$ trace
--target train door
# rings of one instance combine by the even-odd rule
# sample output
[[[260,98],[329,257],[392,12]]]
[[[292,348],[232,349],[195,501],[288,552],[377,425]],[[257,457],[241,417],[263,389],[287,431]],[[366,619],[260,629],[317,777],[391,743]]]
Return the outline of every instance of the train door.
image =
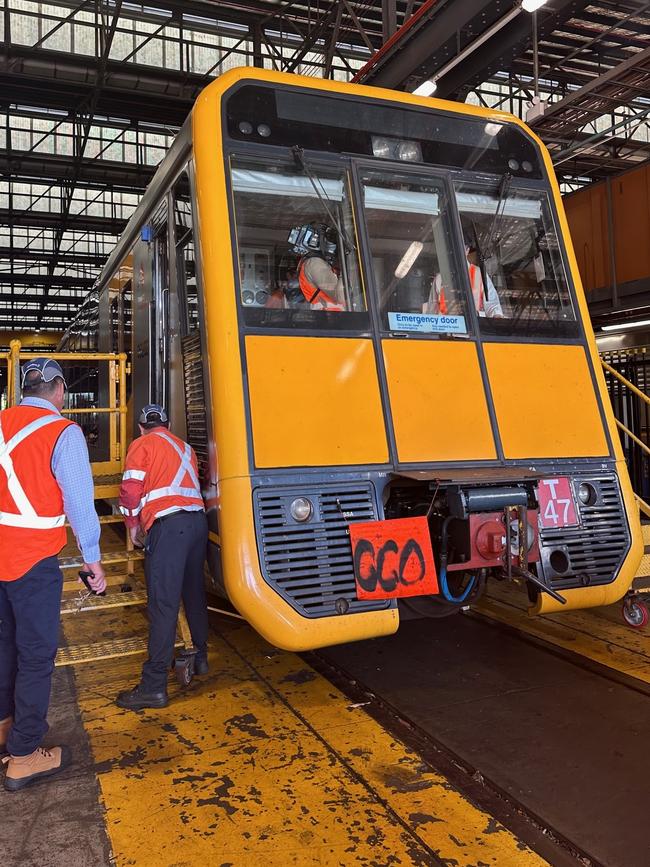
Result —
[[[169,271],[167,259],[168,241],[167,198],[158,208],[148,225],[143,227],[140,238],[133,247],[132,316],[133,340],[132,373],[134,414],[134,435],[138,435],[135,422],[140,408],[151,402],[166,404],[167,377],[165,368],[168,352],[168,342],[166,333]]]
[[[169,393],[169,375],[168,371],[169,357],[169,232],[167,217],[167,202],[165,202],[152,226],[154,232],[152,246],[152,290],[149,305],[150,338],[150,377],[149,402],[167,406]]]

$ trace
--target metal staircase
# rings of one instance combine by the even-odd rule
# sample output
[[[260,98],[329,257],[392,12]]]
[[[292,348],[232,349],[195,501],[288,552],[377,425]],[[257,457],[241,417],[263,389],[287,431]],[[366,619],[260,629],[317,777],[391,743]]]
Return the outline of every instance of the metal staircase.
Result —
[[[129,371],[126,354],[76,353],[53,353],[48,356],[62,364],[68,381],[68,370],[78,370],[80,365],[87,364],[93,375],[83,374],[77,394],[72,387],[69,393],[70,408],[65,408],[61,413],[83,424],[89,420],[107,419],[102,428],[106,434],[105,453],[92,463],[95,502],[99,512],[111,511],[100,517],[102,562],[106,572],[107,588],[105,597],[88,594],[76,575],[83,566],[83,561],[67,524],[69,542],[59,560],[64,575],[63,596],[61,607],[64,641],[55,661],[58,667],[128,656],[147,652],[147,632],[144,617],[142,633],[116,638],[104,638],[101,617],[102,613],[135,606],[146,607],[147,595],[143,568],[144,552],[133,547],[129,535],[123,528],[123,520],[113,505],[119,496],[119,489],[127,446],[127,378]],[[19,372],[22,361],[39,356],[37,352],[23,352],[19,341],[12,341],[9,353],[0,353],[0,363],[5,362],[7,367],[1,371],[6,377],[5,404],[10,407],[20,401]],[[183,649],[176,662],[176,674],[182,685],[190,682],[193,670],[193,651],[190,630],[181,604],[175,646]],[[99,639],[78,645],[67,641],[66,620],[75,615],[97,618],[90,632]],[[103,407],[99,401],[85,402],[93,383],[104,383],[106,399]],[[75,398],[82,398],[80,406],[75,404]]]

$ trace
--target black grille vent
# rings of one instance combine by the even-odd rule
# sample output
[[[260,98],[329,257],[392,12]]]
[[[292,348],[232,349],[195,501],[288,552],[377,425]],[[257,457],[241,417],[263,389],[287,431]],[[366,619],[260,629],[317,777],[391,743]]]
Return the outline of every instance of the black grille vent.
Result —
[[[324,486],[317,489],[258,489],[254,496],[262,572],[265,580],[304,616],[319,617],[338,614],[337,601],[344,600],[348,603],[347,613],[388,608],[389,602],[360,602],[356,596],[351,547],[347,527],[348,523],[377,519],[373,486],[362,484],[345,488],[341,486]],[[314,515],[310,521],[302,524],[294,521],[289,514],[290,503],[298,496],[307,496],[314,505]]]
[[[576,484],[587,480],[598,490],[598,502],[591,507],[579,503],[582,526],[542,531],[541,540],[544,547],[564,546],[571,565],[570,572],[565,575],[549,575],[552,588],[559,590],[582,586],[576,576],[589,575],[589,585],[607,584],[614,580],[629,548],[630,540],[628,526],[616,477],[588,477],[576,478]]]
[[[200,335],[195,333],[182,338],[182,351],[185,394],[187,434],[187,440],[196,453],[199,467],[199,478],[206,478],[208,474],[208,444],[207,421],[203,373],[203,364]]]

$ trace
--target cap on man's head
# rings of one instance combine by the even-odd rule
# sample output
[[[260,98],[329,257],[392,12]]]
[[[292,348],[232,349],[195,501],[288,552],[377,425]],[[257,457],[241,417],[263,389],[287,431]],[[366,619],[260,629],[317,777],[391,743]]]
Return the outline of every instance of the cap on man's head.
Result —
[[[163,407],[157,404],[149,404],[142,408],[139,418],[139,423],[144,425],[145,424],[153,422],[166,423],[168,422],[168,417]]]
[[[22,366],[22,371],[21,388],[24,389],[27,381],[27,386],[34,385],[40,382],[50,383],[57,378],[61,379],[66,388],[67,384],[62,369],[56,360],[45,357],[32,359]]]

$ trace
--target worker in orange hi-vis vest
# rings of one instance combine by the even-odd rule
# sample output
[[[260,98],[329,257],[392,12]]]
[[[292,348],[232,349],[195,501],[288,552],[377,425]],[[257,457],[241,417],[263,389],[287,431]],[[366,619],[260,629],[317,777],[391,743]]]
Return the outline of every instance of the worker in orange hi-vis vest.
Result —
[[[498,318],[503,317],[503,312],[497,292],[491,279],[487,273],[487,292],[484,283],[480,266],[471,262],[469,257],[473,249],[471,242],[465,238],[465,252],[467,259],[468,269],[474,304],[479,317]],[[443,314],[455,315],[457,311],[453,308],[460,306],[447,297],[440,272],[434,278],[428,298],[422,307],[422,313]]]
[[[3,787],[12,793],[61,771],[68,763],[71,755],[66,745],[44,748],[41,741],[48,730],[47,718],[53,670],[58,644],[63,576],[56,556],[67,543],[66,517],[76,538],[93,591],[101,594],[106,586],[99,545],[101,527],[95,510],[93,479],[86,442],[81,428],[62,415],[66,386],[63,371],[55,359],[43,357],[30,360],[22,367],[22,399],[19,405],[0,411],[0,753],[7,768]]]
[[[207,554],[208,526],[198,473],[197,458],[191,446],[170,432],[167,414],[161,405],[151,404],[144,407],[139,418],[140,437],[129,446],[120,492],[120,509],[134,545],[145,547],[145,571],[147,586],[147,609],[149,624],[148,658],[143,667],[140,683],[133,689],[121,692],[116,699],[119,707],[136,710],[148,707],[160,708],[168,705],[167,682],[173,658],[178,615],[182,599],[196,653],[194,668],[196,674],[206,674],[208,670],[207,652],[208,620],[204,580],[204,566]]]
[[[339,312],[344,311],[346,306],[342,279],[333,267],[337,246],[335,242],[331,240],[326,225],[316,223],[294,227],[291,231],[288,239],[293,251],[301,257],[297,269],[301,303],[307,302],[312,309]]]

